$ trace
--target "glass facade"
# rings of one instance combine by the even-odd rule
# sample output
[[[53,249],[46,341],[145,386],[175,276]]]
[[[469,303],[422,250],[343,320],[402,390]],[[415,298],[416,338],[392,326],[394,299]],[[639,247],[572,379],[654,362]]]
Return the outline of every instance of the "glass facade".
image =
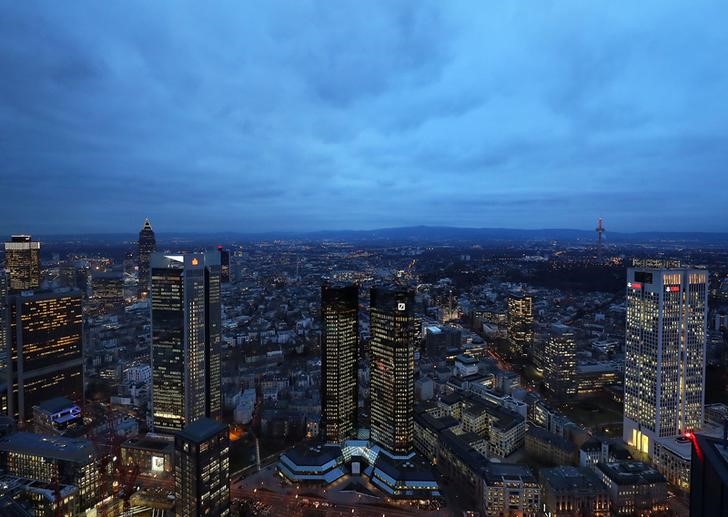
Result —
[[[219,256],[212,254],[169,255],[153,254],[151,262],[152,360],[152,398],[154,427],[156,431],[175,431],[204,416],[220,419],[221,414],[221,375],[220,370],[221,318],[219,267]]]
[[[390,290],[379,288],[372,288],[370,295],[370,326],[371,334],[370,351],[371,355],[370,408],[371,415],[370,419],[371,439],[393,454],[405,455],[413,451],[414,417],[414,357],[417,330],[414,309],[414,292],[410,290]]]
[[[13,390],[8,395],[9,412],[17,418],[21,426],[32,420],[33,406],[54,397],[61,396],[77,401],[83,400],[82,312],[81,295],[78,291],[64,291],[12,296],[9,300],[10,310],[9,368],[12,382],[7,385]]]
[[[322,300],[321,307],[322,334],[321,341],[322,374],[321,385],[322,417],[322,433],[324,441],[339,443],[348,438],[355,436],[357,427],[357,415],[358,393],[357,385],[358,335],[358,286],[334,287],[323,285],[321,293]]]
[[[229,481],[230,477],[229,456],[229,441],[227,427],[209,419],[201,419],[175,436],[175,469],[176,515],[183,517],[212,516],[219,517],[229,515],[230,507]]]
[[[40,256],[40,242],[32,240],[31,235],[13,235],[9,242],[5,242],[5,269],[8,273],[8,289],[12,292],[17,292],[27,290],[33,290],[39,288],[41,279]]]
[[[707,308],[707,271],[682,269],[628,269],[625,351],[625,414],[624,439],[633,446],[652,455],[656,438],[677,435],[702,428],[703,423],[703,409]]]
[[[150,258],[156,247],[156,241],[154,232],[148,219],[145,219],[144,225],[139,233],[138,246],[138,294],[140,298],[144,298],[148,295],[150,286]]]

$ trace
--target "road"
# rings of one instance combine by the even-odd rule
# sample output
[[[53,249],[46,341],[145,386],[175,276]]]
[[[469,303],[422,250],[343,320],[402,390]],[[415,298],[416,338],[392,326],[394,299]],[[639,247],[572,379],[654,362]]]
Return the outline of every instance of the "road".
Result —
[[[283,494],[260,489],[254,492],[233,488],[231,492],[231,498],[249,498],[260,502],[274,509],[273,515],[286,515],[290,517],[303,516],[306,510],[316,509],[327,517],[359,516],[366,517],[410,517],[417,514],[434,515],[447,515],[442,512],[424,512],[414,509],[402,509],[381,505],[374,505],[365,503],[349,504],[336,503],[332,508],[321,507],[315,508],[315,502],[322,503],[324,499],[311,496],[297,496],[293,494]]]

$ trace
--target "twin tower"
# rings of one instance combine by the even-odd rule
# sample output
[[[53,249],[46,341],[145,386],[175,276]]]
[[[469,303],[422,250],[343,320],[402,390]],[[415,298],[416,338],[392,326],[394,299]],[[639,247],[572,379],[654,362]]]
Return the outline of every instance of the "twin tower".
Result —
[[[414,312],[414,291],[406,289],[371,288],[370,293],[370,440],[395,456],[408,456],[413,450],[414,418],[414,357],[416,345],[417,323]],[[321,350],[322,363],[321,395],[322,413],[321,432],[324,442],[340,443],[347,439],[356,437],[359,426],[358,403],[359,315],[359,287],[355,284],[339,287],[323,285],[321,308],[322,331]]]

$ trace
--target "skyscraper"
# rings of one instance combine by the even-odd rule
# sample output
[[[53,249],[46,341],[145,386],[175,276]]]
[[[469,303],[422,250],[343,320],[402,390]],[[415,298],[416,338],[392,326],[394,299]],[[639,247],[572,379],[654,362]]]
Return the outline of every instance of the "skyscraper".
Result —
[[[643,452],[653,455],[656,438],[679,435],[702,427],[703,419],[707,309],[707,271],[676,267],[672,264],[662,264],[651,262],[642,267],[628,268],[625,352],[625,379],[623,436],[626,441]]]
[[[152,391],[153,423],[155,431],[176,431],[199,418],[207,416],[216,419],[221,418],[221,307],[220,303],[219,254],[213,252],[203,254],[167,255],[156,253],[151,256],[152,364],[153,376]]]
[[[322,326],[321,349],[321,373],[322,437],[327,442],[340,442],[355,435],[357,427],[357,415],[358,393],[357,385],[358,333],[358,288],[356,284],[343,287],[322,286],[321,295],[321,316]]]
[[[176,516],[191,517],[203,516],[217,517],[229,515],[230,498],[229,491],[230,480],[229,457],[229,442],[227,426],[207,418],[202,418],[190,424],[175,435],[175,468]]]
[[[32,419],[32,407],[44,401],[59,396],[81,402],[83,398],[82,311],[82,298],[79,290],[54,291],[17,294],[9,298],[10,328],[10,338],[8,344],[8,413],[15,416],[21,426]]]
[[[7,302],[7,297],[8,293],[7,286],[7,276],[4,270],[0,268],[0,413],[7,414],[7,396],[8,374],[8,343],[10,338],[9,331],[9,314]]]
[[[528,352],[528,348],[532,342],[533,338],[533,300],[532,296],[523,294],[513,294],[508,297],[508,336],[511,343],[511,350],[514,355],[521,355]]]
[[[156,241],[154,232],[152,229],[149,219],[145,219],[144,225],[139,233],[138,246],[138,294],[141,299],[145,297],[149,294],[150,276],[150,258],[156,247]]]
[[[392,290],[380,288],[372,288],[370,293],[371,367],[370,393],[371,403],[371,439],[393,455],[403,456],[411,453],[413,446],[414,422],[414,358],[416,334],[416,322],[414,310],[414,291],[404,289]]]
[[[40,242],[32,240],[31,235],[12,235],[10,241],[5,243],[5,268],[8,273],[8,288],[9,292],[16,292],[37,289],[40,285],[41,278],[40,257]]]
[[[551,332],[544,346],[543,360],[544,366],[544,383],[546,388],[555,395],[564,399],[576,394],[576,357],[577,347],[573,329],[565,325],[554,324],[551,328]]]
[[[230,283],[230,255],[229,251],[224,249],[220,244],[217,248],[220,255],[220,271],[221,283]]]

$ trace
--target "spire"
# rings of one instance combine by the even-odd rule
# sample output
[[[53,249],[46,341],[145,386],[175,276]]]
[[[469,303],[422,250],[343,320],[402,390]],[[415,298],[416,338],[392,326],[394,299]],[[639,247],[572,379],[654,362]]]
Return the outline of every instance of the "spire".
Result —
[[[145,218],[145,221],[142,230],[146,230],[147,229],[152,230],[152,228],[150,222],[148,218]]]

